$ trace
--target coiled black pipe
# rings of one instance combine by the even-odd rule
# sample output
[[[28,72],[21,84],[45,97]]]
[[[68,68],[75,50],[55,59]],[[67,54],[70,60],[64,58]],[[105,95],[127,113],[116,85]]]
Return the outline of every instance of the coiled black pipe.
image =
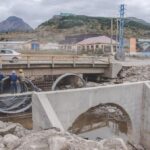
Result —
[[[24,112],[31,108],[32,104],[31,93],[30,94],[26,92],[33,91],[40,91],[40,89],[34,85],[31,81],[26,78],[25,79],[23,86],[24,86],[23,91],[22,90],[19,82],[17,85],[17,93],[15,94],[10,94],[6,95],[6,94],[0,96],[0,113],[8,114],[12,114]],[[5,93],[9,93],[10,91],[10,86],[5,84],[10,84],[9,81],[9,77],[7,77],[3,79],[2,84],[2,91],[7,92]],[[17,94],[21,92],[22,92],[21,94]],[[6,89],[4,88],[7,87]]]

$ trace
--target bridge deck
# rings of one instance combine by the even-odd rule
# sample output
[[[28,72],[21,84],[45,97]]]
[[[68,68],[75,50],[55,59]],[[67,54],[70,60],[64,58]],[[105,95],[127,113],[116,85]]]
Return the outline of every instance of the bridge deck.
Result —
[[[26,68],[49,68],[49,67],[53,68],[58,67],[62,68],[71,67],[101,67],[108,66],[109,62],[109,59],[106,57],[94,57],[72,56],[56,56],[46,55],[48,56],[42,55],[43,56],[35,55],[23,55],[20,60],[16,63],[5,61],[1,60],[1,68],[5,69],[10,68],[21,68],[19,67]]]
[[[56,56],[46,55],[48,56],[41,55],[43,56],[35,55],[23,55],[21,59],[16,63],[6,61],[2,61],[1,59],[1,63],[0,67],[6,74],[10,72],[10,71],[14,69],[16,70],[21,68],[24,69],[26,74],[31,75],[35,74],[36,75],[51,75],[53,71],[53,75],[58,74],[62,74],[67,72],[74,73],[103,73],[105,68],[108,68],[110,64],[109,58],[107,57],[95,57],[71,56]]]

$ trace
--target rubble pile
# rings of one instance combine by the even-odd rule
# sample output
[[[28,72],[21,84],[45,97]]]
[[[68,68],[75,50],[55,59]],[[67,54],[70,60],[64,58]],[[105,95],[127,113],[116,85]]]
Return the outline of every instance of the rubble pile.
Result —
[[[94,86],[99,86],[99,85],[103,86],[117,84],[125,83],[129,82],[133,82],[146,81],[150,80],[150,65],[146,65],[148,66],[137,66],[127,67],[123,67],[119,74],[118,73],[118,77],[115,79],[107,79],[107,81],[101,82],[100,83],[96,85],[92,84]]]
[[[24,137],[30,133],[31,133],[31,131],[26,129],[21,125],[18,123],[4,122],[0,121],[0,150],[11,150],[15,149],[18,145],[19,146],[21,141],[19,140],[23,137]]]
[[[67,132],[63,132],[58,129],[53,128],[48,130],[44,130],[36,132],[36,131],[24,129],[20,124],[10,123],[11,122],[5,123],[0,121],[0,150],[115,150],[132,150],[130,146],[130,148],[126,145],[122,139],[118,138],[106,139],[99,141],[93,141],[84,139],[73,134]]]
[[[20,124],[19,123],[5,122],[0,121],[0,136],[4,136],[8,134],[12,134],[20,138],[25,136],[31,132],[31,131],[26,129]]]
[[[121,81],[122,79],[122,82],[132,82],[143,81],[150,80],[150,65],[146,65],[148,66],[138,66],[134,67],[136,66],[132,67],[124,67],[118,76]]]

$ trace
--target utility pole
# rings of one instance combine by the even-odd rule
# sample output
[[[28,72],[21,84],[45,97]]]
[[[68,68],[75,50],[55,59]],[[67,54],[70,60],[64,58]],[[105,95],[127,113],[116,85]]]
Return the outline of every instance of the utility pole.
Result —
[[[119,25],[118,22],[118,18],[116,18],[116,25],[117,23],[116,30],[116,43],[117,41],[116,46],[116,52],[117,54],[119,40],[118,37],[118,29]]]
[[[113,18],[111,18],[111,54],[113,54]]]
[[[124,20],[125,12],[125,6],[126,5],[122,4],[120,5],[120,9],[119,13],[120,11],[119,25],[119,47],[117,48],[116,59],[119,60],[124,61],[125,59],[124,43],[124,26],[125,18]]]

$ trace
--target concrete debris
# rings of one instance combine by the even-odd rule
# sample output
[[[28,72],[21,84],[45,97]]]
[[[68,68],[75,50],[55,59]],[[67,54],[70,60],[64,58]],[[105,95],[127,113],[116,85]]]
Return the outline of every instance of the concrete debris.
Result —
[[[104,79],[106,80],[100,79],[102,80],[98,83],[90,82],[87,84],[89,88],[90,87],[99,86],[103,86],[117,84],[126,83],[133,82],[146,81],[150,80],[150,65],[146,65],[148,66],[137,66],[127,67],[123,67],[121,71],[119,73],[117,78],[113,79]]]
[[[13,133],[16,127],[16,124],[11,124],[13,125],[10,125],[4,128],[0,129],[0,135],[4,136],[5,135],[9,133]]]
[[[0,129],[4,129],[6,127],[6,123],[5,123],[1,121],[0,122]]]
[[[146,65],[148,66],[140,66],[128,67],[124,67],[120,73],[118,77],[119,77],[120,81],[122,80],[122,82],[132,82],[143,81],[150,80],[150,65]]]
[[[104,149],[107,150],[111,149],[110,148],[111,146],[112,149],[119,150],[128,150],[127,146],[126,145],[122,139],[117,138],[115,139],[105,139],[101,141],[102,144]]]
[[[132,150],[134,149],[129,149],[128,145],[121,139],[119,138],[106,139],[98,141],[93,141],[84,139],[68,132],[64,132],[56,129],[54,128],[47,130],[37,131],[27,130],[23,128],[20,124],[16,124],[15,123],[16,127],[13,133],[11,130],[11,134],[1,135],[0,136],[0,150],[86,150],[115,150]],[[14,123],[0,123],[4,125],[3,126],[0,127],[7,128],[9,124],[10,125],[14,124]]]
[[[38,133],[32,133],[21,139],[21,143],[23,143],[16,149],[18,150],[31,149],[35,149],[35,148],[39,150],[39,149],[52,150],[92,150],[113,150],[115,146],[116,150],[128,150],[128,149],[125,143],[120,139],[113,139],[111,140],[111,144],[108,144],[110,140],[101,141],[99,142],[87,140],[81,138],[75,135],[73,135],[69,133],[59,132],[53,129],[49,129],[51,130],[36,132]]]
[[[57,150],[61,149],[59,150],[63,149],[61,150],[66,149],[71,149],[71,143],[68,142],[65,137],[55,136],[51,137],[48,139],[49,148],[50,150],[54,150],[59,149]]]
[[[30,131],[26,129],[21,125],[17,123],[5,122],[5,123],[1,121],[0,122],[0,135],[3,136],[8,135],[6,134],[11,134],[15,135],[19,137],[22,137],[30,133],[32,131]]]
[[[8,134],[4,136],[3,139],[3,145],[5,145],[7,149],[8,148],[10,150],[12,150],[18,147],[21,143],[20,144],[20,140],[17,136],[10,134]]]
[[[31,130],[29,130],[25,129],[22,125],[18,124],[17,124],[13,134],[19,137],[19,138],[24,137],[24,136],[29,134],[30,132],[31,134]]]

